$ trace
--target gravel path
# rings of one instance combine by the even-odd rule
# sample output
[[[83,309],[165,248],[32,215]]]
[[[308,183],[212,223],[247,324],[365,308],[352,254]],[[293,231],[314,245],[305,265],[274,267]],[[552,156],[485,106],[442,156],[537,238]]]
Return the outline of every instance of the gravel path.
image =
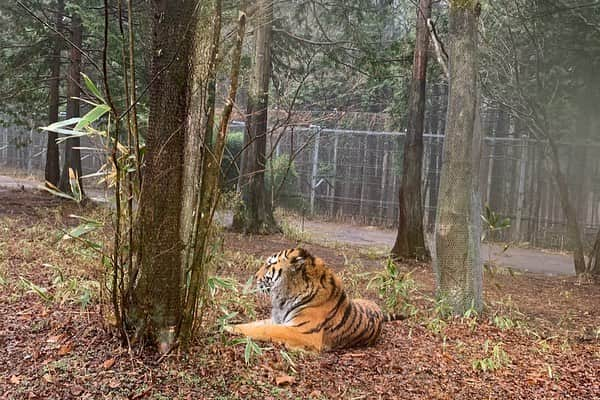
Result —
[[[573,261],[570,255],[539,249],[532,249],[513,247],[504,252],[502,246],[491,245],[492,254],[491,258],[493,263],[498,266],[551,275],[574,275]],[[393,245],[396,235],[396,231],[370,226],[359,226],[346,224],[305,220],[304,229],[313,239],[359,246],[367,248],[374,247],[385,250],[390,249]],[[490,246],[484,243],[481,250],[483,259],[487,260],[489,256]],[[297,228],[301,229],[301,223],[299,222]]]
[[[334,243],[339,243],[364,247],[373,247],[385,250],[390,249],[395,239],[395,232],[378,227],[353,225],[309,220],[305,220],[303,228],[313,239]],[[502,253],[502,246],[491,245],[493,263],[498,266],[513,268],[526,271],[551,275],[574,275],[574,270],[572,259],[569,255],[538,249],[530,249],[513,247]],[[0,190],[21,189],[35,189],[40,187],[42,183],[33,179],[23,179],[0,175]],[[482,257],[487,260],[489,255],[490,246],[483,244],[482,249]],[[101,192],[93,192],[91,197],[95,200],[104,200]],[[297,228],[302,229],[302,221],[297,221]]]

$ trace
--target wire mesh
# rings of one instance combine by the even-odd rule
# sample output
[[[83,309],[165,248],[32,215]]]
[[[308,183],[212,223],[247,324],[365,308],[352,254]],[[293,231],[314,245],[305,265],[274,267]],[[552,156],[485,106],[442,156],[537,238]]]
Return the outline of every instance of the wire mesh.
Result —
[[[309,213],[337,220],[351,221],[364,224],[395,227],[398,219],[398,195],[402,166],[402,159],[405,134],[401,132],[384,132],[312,128],[294,128],[280,140],[276,154],[289,156],[304,145],[304,150],[294,158],[294,164],[297,175],[296,188],[289,188],[283,195],[282,203],[289,199],[301,199],[302,207]],[[566,236],[566,223],[547,159],[547,144],[525,137],[486,137],[484,141],[479,180],[483,204],[487,204],[495,212],[511,219],[511,228],[496,234],[496,238],[508,241],[516,241],[561,248],[568,247]],[[584,234],[590,238],[595,234],[600,226],[600,160],[593,155],[599,147],[563,142],[560,146],[561,162],[569,179],[569,187],[573,203],[577,209]],[[422,195],[424,203],[424,225],[431,233],[435,222],[442,157],[443,135],[425,134]],[[581,159],[583,153],[585,171],[573,167],[575,160]]]
[[[278,143],[272,154],[293,159],[293,177],[288,177],[290,184],[283,185],[279,205],[292,206],[304,212],[335,220],[395,228],[398,218],[398,194],[401,174],[404,133],[398,132],[328,129],[313,126],[288,128],[279,141],[275,139],[281,132],[274,131],[270,143]],[[547,158],[548,144],[527,138],[511,136],[507,137],[486,137],[483,145],[480,175],[480,189],[484,203],[496,212],[511,219],[511,229],[496,233],[497,240],[528,242],[533,245],[565,248],[569,246],[566,236],[566,222]],[[571,199],[577,211],[584,236],[590,240],[600,227],[600,160],[596,155],[600,145],[587,143],[561,143],[559,147],[561,162],[568,182]],[[0,127],[0,166],[4,169],[16,169],[32,175],[44,176],[46,136],[35,128]],[[429,233],[434,229],[442,157],[443,135],[424,134],[423,184],[424,224]],[[82,137],[82,166],[84,175],[96,172],[105,161],[102,151],[86,149],[98,146],[88,138]]]

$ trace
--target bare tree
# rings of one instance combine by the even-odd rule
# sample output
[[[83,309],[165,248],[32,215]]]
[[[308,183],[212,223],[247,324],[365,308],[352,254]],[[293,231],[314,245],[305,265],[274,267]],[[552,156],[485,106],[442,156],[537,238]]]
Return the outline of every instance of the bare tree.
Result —
[[[474,134],[477,111],[477,77],[478,65],[477,24],[481,6],[477,0],[450,1],[449,20],[449,100],[444,151],[435,234],[436,254],[434,261],[434,268],[436,275],[438,297],[448,302],[455,314],[461,314],[469,308],[482,309],[482,268],[479,258],[480,239],[479,235],[480,217],[477,212],[476,174],[473,170],[477,170],[476,158],[479,145],[473,140],[481,137]]]
[[[431,0],[420,0],[416,11],[416,43],[414,53],[412,77],[409,97],[408,124],[404,147],[402,178],[399,194],[399,220],[396,240],[391,252],[395,257],[418,259],[424,260],[429,258],[429,252],[425,242],[423,226],[423,206],[421,190],[422,184],[423,140],[425,105],[425,95],[427,60],[427,54],[429,43],[429,36],[427,21],[431,16]]]

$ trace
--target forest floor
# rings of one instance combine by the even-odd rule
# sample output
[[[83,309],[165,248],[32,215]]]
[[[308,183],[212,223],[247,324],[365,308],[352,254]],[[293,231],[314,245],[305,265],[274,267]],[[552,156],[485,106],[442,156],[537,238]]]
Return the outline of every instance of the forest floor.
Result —
[[[409,319],[386,324],[379,342],[373,347],[317,354],[287,351],[282,347],[260,343],[260,348],[232,341],[232,337],[222,332],[222,318],[232,312],[239,312],[230,322],[238,322],[268,316],[269,302],[243,287],[267,255],[299,243],[331,265],[343,278],[349,295],[366,297],[383,304],[375,287],[367,287],[373,276],[384,270],[387,260],[380,250],[352,245],[330,244],[288,227],[285,235],[246,237],[223,231],[221,246],[215,246],[212,275],[235,282],[235,286],[217,289],[204,313],[202,332],[187,353],[176,352],[160,359],[150,348],[122,348],[111,327],[110,309],[105,306],[106,290],[101,290],[104,272],[96,253],[77,240],[65,239],[64,232],[79,224],[72,214],[105,219],[106,208],[89,206],[82,208],[33,190],[1,190],[0,195],[0,399],[330,399],[600,399],[600,288],[571,276],[548,276],[499,268],[485,272],[485,311],[479,315],[471,313],[460,318],[443,317],[442,305],[433,300],[434,277],[428,264],[400,264],[401,284],[406,295],[401,299],[406,309],[415,311]],[[107,231],[90,232],[90,240],[107,240]]]

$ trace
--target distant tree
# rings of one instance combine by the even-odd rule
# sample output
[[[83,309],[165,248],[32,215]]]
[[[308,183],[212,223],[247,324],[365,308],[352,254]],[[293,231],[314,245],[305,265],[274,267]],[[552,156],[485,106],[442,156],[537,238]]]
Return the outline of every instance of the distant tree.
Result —
[[[588,268],[589,273],[593,276],[595,280],[600,281],[600,228],[596,235],[596,236],[592,250],[589,257]]]
[[[31,126],[36,127],[47,122],[48,112],[48,100],[49,64],[55,41],[55,36],[47,32],[46,27],[39,23],[16,2],[2,2],[0,16],[0,99],[0,123],[16,126]],[[48,1],[41,1],[36,3],[37,7],[30,11],[39,18],[46,18],[50,16],[54,19],[54,5]]]
[[[269,234],[279,230],[273,215],[273,207],[265,182],[265,173],[267,162],[268,108],[269,100],[269,87],[271,79],[271,46],[272,40],[273,6],[272,0],[260,0],[256,3],[255,44],[252,78],[248,95],[246,125],[244,141],[245,150],[243,153],[239,181],[242,203],[234,218],[234,228],[247,233],[262,234]]]
[[[427,55],[429,43],[429,34],[427,21],[431,16],[431,0],[420,0],[416,12],[416,41],[413,62],[412,78],[409,94],[409,101],[407,119],[407,129],[403,149],[404,154],[403,159],[402,177],[399,195],[399,216],[397,237],[391,252],[395,257],[424,260],[429,259],[429,253],[425,241],[423,225],[423,203],[421,193],[422,184],[423,140],[425,105],[425,94],[427,63]]]
[[[64,47],[63,39],[58,34],[54,34],[54,38],[52,51],[48,61],[50,66],[50,79],[48,83],[48,125],[58,121],[59,116],[60,94],[60,74],[62,61],[61,58],[61,52]],[[60,178],[59,149],[57,142],[58,134],[54,132],[48,132],[45,171],[45,180],[53,185],[58,187]],[[55,18],[55,27],[57,31],[62,32],[62,22],[64,11],[64,0],[58,0],[56,3]]]
[[[451,0],[449,11],[448,63],[449,67],[449,99],[442,169],[441,174],[437,216],[435,232],[436,254],[433,265],[436,275],[438,297],[448,302],[455,314],[460,314],[472,307],[480,311],[482,304],[482,267],[479,257],[480,236],[477,228],[481,223],[477,208],[475,184],[477,177],[476,157],[478,144],[474,142],[474,134],[477,111],[477,82],[478,64],[477,23],[480,12],[480,3],[475,0]]]
[[[83,40],[82,25],[81,16],[75,11],[71,17],[71,21],[70,28],[72,45],[70,51],[70,55],[69,70],[67,82],[67,111],[66,115],[67,119],[80,116],[80,102],[79,98],[81,93],[81,65],[82,56],[81,51]],[[64,149],[63,166],[58,187],[62,192],[71,193],[70,174],[74,172],[79,182],[80,188],[83,189],[81,177],[82,173],[80,146],[80,137],[74,137],[66,140]]]

